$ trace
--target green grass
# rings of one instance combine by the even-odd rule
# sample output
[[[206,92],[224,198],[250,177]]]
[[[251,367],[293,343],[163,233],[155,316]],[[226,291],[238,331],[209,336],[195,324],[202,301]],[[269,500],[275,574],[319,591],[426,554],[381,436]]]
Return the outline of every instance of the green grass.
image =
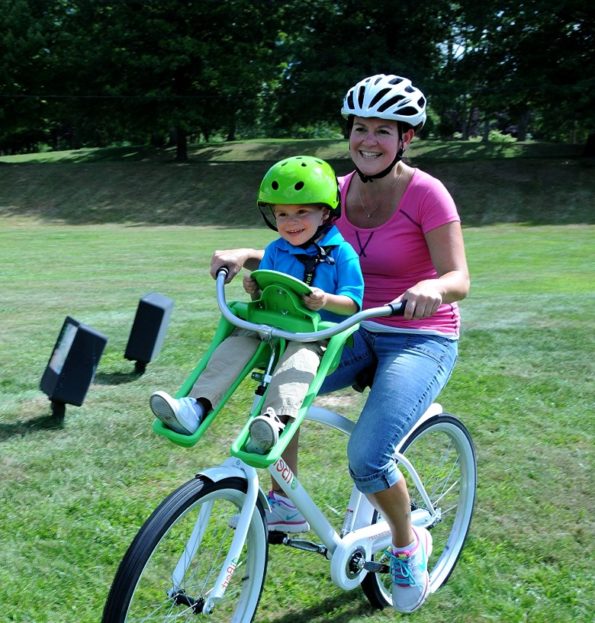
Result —
[[[120,558],[142,522],[165,495],[199,469],[223,460],[245,414],[252,390],[245,386],[195,449],[180,449],[153,435],[147,397],[157,388],[176,389],[205,345],[216,323],[213,283],[206,271],[211,250],[239,244],[262,245],[272,237],[266,230],[180,226],[71,225],[15,216],[0,218],[0,347],[0,494],[2,525],[0,536],[0,611],[5,621],[28,623],[96,623]],[[451,580],[415,616],[417,622],[551,622],[587,621],[592,610],[593,496],[591,484],[594,326],[593,226],[531,226],[509,224],[465,230],[474,288],[463,305],[464,325],[460,362],[440,402],[465,420],[477,444],[479,475],[477,508],[468,544]],[[392,621],[394,613],[371,611],[360,590],[344,594],[330,582],[327,562],[313,555],[274,547],[258,621],[265,623]],[[51,420],[48,400],[37,387],[65,314],[91,325],[110,339],[83,407],[69,407],[62,426]],[[153,290],[171,297],[175,304],[163,349],[142,377],[135,376],[123,353],[139,297]],[[336,504],[336,492],[348,489],[343,441],[310,425],[303,432],[302,474],[320,504]],[[355,418],[362,397],[345,392],[340,407]],[[229,298],[241,296],[239,283],[234,284]]]

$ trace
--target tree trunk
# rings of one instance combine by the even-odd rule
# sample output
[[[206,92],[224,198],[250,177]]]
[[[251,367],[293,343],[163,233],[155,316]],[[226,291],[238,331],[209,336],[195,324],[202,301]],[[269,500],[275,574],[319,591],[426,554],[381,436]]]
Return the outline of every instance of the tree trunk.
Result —
[[[175,132],[176,132],[176,162],[188,162],[187,139],[187,132],[183,129],[177,125]]]
[[[529,111],[525,110],[518,116],[517,121],[517,135],[516,137],[518,141],[526,141],[527,137],[527,132],[529,121]]]
[[[488,116],[486,115],[484,119],[483,126],[482,141],[484,142],[488,142],[489,140],[490,124],[490,120]]]
[[[226,141],[235,141],[236,139],[236,119],[234,114],[229,121],[227,137],[226,136]]]
[[[595,157],[595,132],[591,132],[588,136],[583,152],[583,156],[588,157]]]

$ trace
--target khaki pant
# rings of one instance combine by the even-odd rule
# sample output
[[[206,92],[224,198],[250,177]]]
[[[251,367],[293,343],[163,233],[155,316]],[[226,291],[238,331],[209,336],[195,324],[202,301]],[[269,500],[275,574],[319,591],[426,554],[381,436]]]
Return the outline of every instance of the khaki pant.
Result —
[[[295,417],[305,397],[307,390],[317,371],[325,346],[320,342],[308,343],[288,342],[286,350],[275,368],[263,408],[272,407],[276,414]],[[206,368],[197,380],[189,395],[196,398],[205,398],[215,407],[254,354],[260,342],[260,338],[253,332],[237,329],[221,343],[213,353]]]

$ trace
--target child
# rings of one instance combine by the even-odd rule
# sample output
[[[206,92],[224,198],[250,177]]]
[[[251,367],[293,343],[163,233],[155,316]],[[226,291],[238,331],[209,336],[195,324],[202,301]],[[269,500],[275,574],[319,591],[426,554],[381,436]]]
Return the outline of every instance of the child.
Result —
[[[325,320],[340,320],[340,316],[353,314],[362,306],[363,282],[358,256],[332,223],[339,216],[340,206],[336,176],[328,163],[314,157],[296,156],[281,161],[270,167],[261,184],[258,197],[258,206],[267,225],[279,233],[280,237],[268,245],[259,268],[280,271],[302,280],[311,286],[312,293],[303,297],[303,303],[310,310],[319,311]],[[173,430],[186,434],[194,433],[205,416],[218,402],[255,352],[260,340],[254,332],[237,329],[214,350],[207,367],[197,380],[188,397],[176,399],[161,391],[155,392],[150,399],[150,406],[156,417]],[[319,365],[326,344],[289,342],[275,369],[265,401],[263,413],[251,421],[247,451],[266,454],[276,442],[287,418],[296,416]],[[258,297],[258,285],[248,274],[243,280],[244,289],[254,298]]]

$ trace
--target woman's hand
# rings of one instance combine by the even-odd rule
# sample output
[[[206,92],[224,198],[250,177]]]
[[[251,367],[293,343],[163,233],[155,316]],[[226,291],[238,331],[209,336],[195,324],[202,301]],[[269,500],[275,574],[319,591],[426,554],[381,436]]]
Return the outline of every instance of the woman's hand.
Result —
[[[304,295],[303,298],[304,305],[309,309],[313,311],[317,311],[325,307],[327,300],[327,295],[324,291],[319,288],[311,288],[312,292],[308,295]]]
[[[443,301],[442,295],[438,286],[437,280],[426,280],[418,283],[407,290],[403,294],[393,301],[394,303],[406,301],[406,305],[404,313],[404,318],[408,320],[426,318],[435,314]]]
[[[233,279],[244,266],[250,270],[256,269],[263,255],[263,251],[259,250],[244,248],[220,250],[214,251],[211,259],[210,272],[211,276],[216,279],[217,272],[220,268],[224,267],[228,268],[228,274],[225,281],[227,284]]]

